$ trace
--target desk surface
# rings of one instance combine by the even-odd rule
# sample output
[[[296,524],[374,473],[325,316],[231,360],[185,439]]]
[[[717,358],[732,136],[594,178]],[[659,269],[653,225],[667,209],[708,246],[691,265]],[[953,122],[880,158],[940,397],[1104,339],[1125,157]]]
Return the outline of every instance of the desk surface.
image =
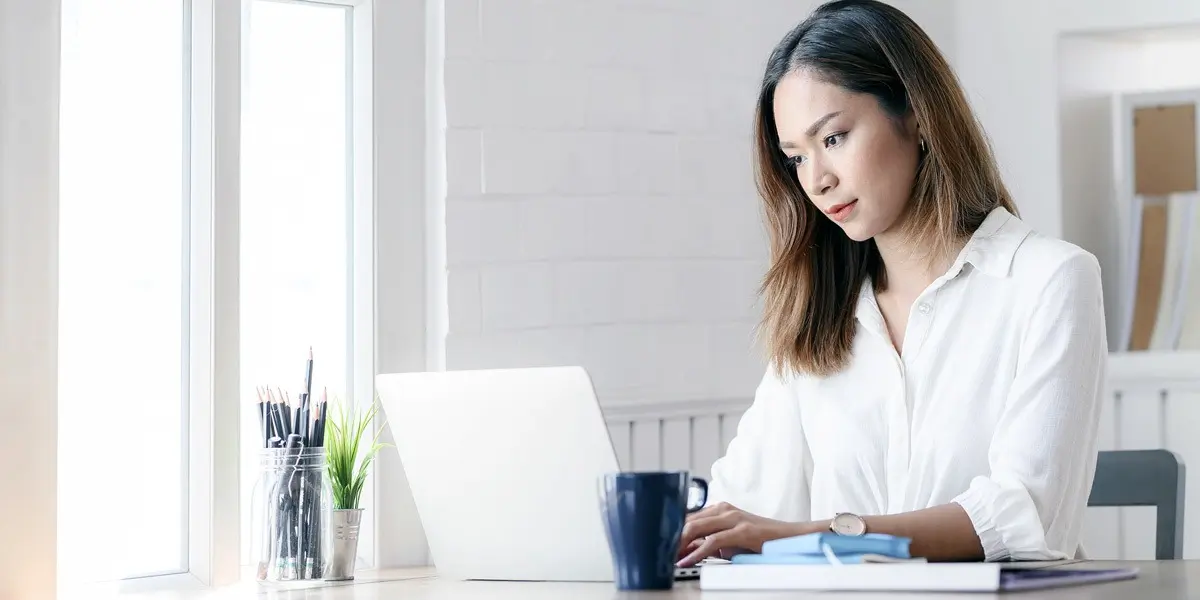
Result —
[[[411,578],[400,581],[361,582],[357,585],[322,588],[320,595],[314,590],[292,593],[272,594],[268,597],[283,599],[296,598],[332,600],[352,600],[398,598],[409,600],[475,599],[506,600],[570,599],[579,600],[634,598],[677,598],[686,599],[715,598],[731,600],[817,597],[817,593],[789,592],[754,592],[701,591],[697,581],[679,582],[671,592],[619,592],[609,583],[591,583],[461,582],[439,579],[428,571],[396,571],[397,576]],[[1078,568],[1101,568],[1115,566],[1133,566],[1141,569],[1138,578],[1133,580],[1019,593],[1014,595],[1027,600],[1088,598],[1093,600],[1118,599],[1151,600],[1200,597],[1200,560],[1194,561],[1129,561],[1115,562],[1097,561],[1067,566]],[[1014,597],[1013,594],[939,594],[938,600],[963,598]],[[837,598],[894,598],[898,594],[880,593],[839,593]]]
[[[315,583],[307,589],[270,589],[249,585],[220,590],[167,593],[160,591],[146,596],[156,599],[187,599],[260,598],[276,600],[377,600],[401,598],[405,600],[541,600],[587,600],[641,598],[659,598],[739,600],[773,600],[777,598],[831,598],[828,593],[818,596],[819,592],[701,591],[697,581],[679,582],[671,592],[618,592],[611,583],[570,583],[453,581],[439,579],[429,568],[360,573],[355,583]],[[1156,600],[1200,598],[1200,560],[1181,561],[1096,561],[1068,566],[1098,568],[1118,566],[1140,568],[1138,579],[1047,590],[1001,594],[936,594],[938,600],[1001,598],[1019,598],[1023,600],[1110,599]],[[912,594],[837,592],[837,599],[877,599],[921,596]]]

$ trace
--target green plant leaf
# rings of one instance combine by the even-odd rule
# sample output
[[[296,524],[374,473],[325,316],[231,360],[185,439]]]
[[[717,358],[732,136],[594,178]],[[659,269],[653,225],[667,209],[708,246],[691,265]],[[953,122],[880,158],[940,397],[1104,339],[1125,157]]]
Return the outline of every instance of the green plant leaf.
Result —
[[[358,508],[370,465],[381,449],[391,444],[380,444],[377,439],[383,429],[382,425],[377,429],[368,446],[364,449],[364,435],[378,414],[379,406],[374,401],[364,412],[335,400],[335,407],[327,421],[325,442],[328,466],[328,473],[334,497],[334,507],[340,509]]]

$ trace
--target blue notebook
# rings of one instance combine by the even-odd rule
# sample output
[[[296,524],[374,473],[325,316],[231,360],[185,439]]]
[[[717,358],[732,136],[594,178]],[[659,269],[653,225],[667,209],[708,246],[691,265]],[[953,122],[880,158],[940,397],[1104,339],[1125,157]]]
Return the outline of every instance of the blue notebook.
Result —
[[[733,556],[729,561],[734,564],[792,564],[796,565],[831,564],[825,554],[763,554],[747,553]],[[841,564],[855,564],[910,561],[914,559],[894,558],[876,554],[861,553],[841,554],[835,556]]]
[[[839,557],[866,554],[872,554],[895,558],[909,558],[909,547],[911,539],[883,534],[868,534],[861,536],[844,536],[829,532],[822,532],[772,540],[764,543],[761,554],[765,556],[794,555],[807,555],[821,558],[825,563],[823,547],[827,545],[832,553]]]

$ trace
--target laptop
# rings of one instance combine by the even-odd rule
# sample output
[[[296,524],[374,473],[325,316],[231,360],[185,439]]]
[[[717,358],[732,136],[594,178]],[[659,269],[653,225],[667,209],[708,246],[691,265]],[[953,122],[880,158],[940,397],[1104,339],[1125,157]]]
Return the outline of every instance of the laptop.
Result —
[[[604,474],[621,470],[590,377],[583,368],[572,366],[386,374],[377,375],[377,391],[405,471],[439,576],[451,579],[531,581],[613,581],[612,561],[600,514],[599,481]],[[678,578],[697,578],[700,566],[675,570]]]

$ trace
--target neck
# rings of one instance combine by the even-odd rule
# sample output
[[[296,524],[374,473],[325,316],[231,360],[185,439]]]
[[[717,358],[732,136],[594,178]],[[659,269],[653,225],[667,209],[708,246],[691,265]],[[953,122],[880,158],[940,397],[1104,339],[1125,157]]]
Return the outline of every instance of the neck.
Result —
[[[961,244],[956,245],[951,253],[945,256],[929,256],[929,249],[909,242],[899,232],[886,232],[874,238],[885,268],[888,291],[906,296],[916,296],[926,289],[935,279],[945,273],[961,248]]]

